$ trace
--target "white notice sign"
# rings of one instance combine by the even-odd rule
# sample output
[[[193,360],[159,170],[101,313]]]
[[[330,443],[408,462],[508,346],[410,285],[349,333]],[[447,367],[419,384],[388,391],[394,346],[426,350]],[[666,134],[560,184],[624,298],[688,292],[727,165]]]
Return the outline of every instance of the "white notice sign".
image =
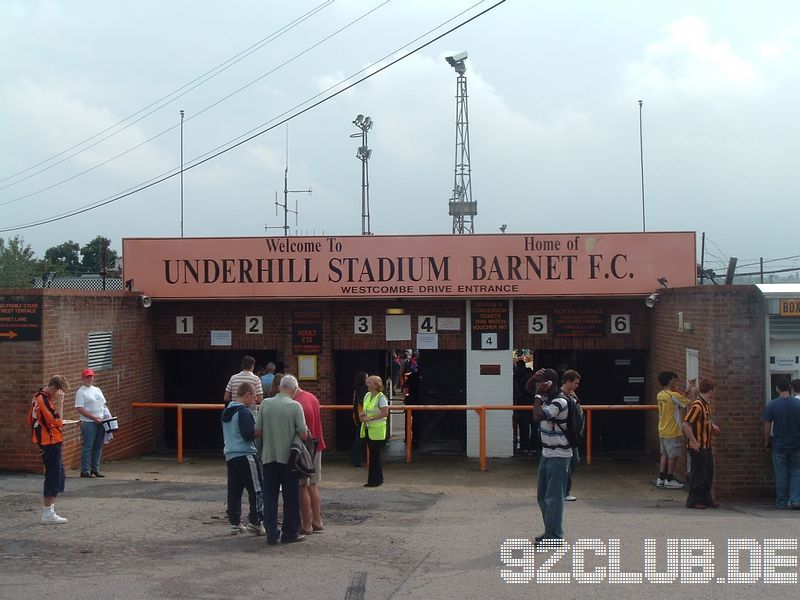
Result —
[[[210,333],[210,342],[211,346],[232,346],[232,334],[231,330],[212,330]]]
[[[416,348],[421,350],[426,349],[434,350],[438,349],[438,334],[434,333],[418,333],[416,340]]]
[[[773,367],[774,368],[786,369],[790,369],[794,368],[796,364],[794,356],[783,356],[779,355],[774,357],[775,361]]]
[[[461,319],[457,317],[437,317],[437,326],[438,330],[443,331],[461,331]]]

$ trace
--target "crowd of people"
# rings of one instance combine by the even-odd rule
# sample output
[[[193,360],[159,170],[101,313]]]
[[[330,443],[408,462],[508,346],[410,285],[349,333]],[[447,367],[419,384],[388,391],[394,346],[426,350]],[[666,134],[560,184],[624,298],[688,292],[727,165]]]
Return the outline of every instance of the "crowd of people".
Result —
[[[322,455],[326,448],[318,398],[301,387],[294,375],[278,373],[272,362],[255,374],[255,359],[245,355],[239,372],[230,377],[224,392],[225,407],[221,416],[228,485],[227,514],[232,535],[245,532],[265,536],[268,544],[301,542],[310,534],[324,531],[321,507]],[[514,404],[531,405],[531,410],[514,411],[515,447],[529,453],[537,436],[541,449],[538,468],[537,499],[545,530],[535,541],[563,539],[563,502],[578,499],[571,493],[572,475],[580,460],[579,448],[584,431],[583,411],[577,394],[582,378],[576,370],[566,370],[561,376],[550,367],[532,371],[519,356],[514,367]],[[720,430],[711,413],[717,384],[711,379],[691,380],[681,389],[677,373],[665,370],[657,377],[661,388],[657,395],[660,456],[656,487],[676,490],[686,487],[675,475],[679,463],[686,456],[689,476],[686,506],[693,509],[719,508],[720,504],[712,496],[714,471],[713,440]],[[775,478],[777,508],[800,509],[800,379],[779,381],[776,386],[777,396],[769,402],[763,414],[765,450],[771,452]],[[61,450],[63,439],[63,407],[69,385],[63,376],[55,375],[35,394],[28,417],[33,442],[40,447],[44,469],[42,524],[60,524],[68,521],[55,512],[55,498],[64,491],[65,475]],[[350,463],[360,467],[365,446],[369,452],[368,488],[383,485],[381,450],[386,441],[389,406],[382,378],[359,371],[353,381],[353,417],[355,437]],[[94,371],[85,368],[74,400],[81,427],[81,477],[103,477],[100,469],[102,448],[110,433],[105,425],[112,417],[102,391],[94,383]],[[407,384],[409,374],[417,371],[415,357],[410,352],[404,356],[400,385]],[[293,460],[305,447],[312,463],[307,469],[299,469]],[[242,523],[241,504],[245,489],[249,499],[248,521]],[[280,493],[284,512],[279,529],[277,512]]]

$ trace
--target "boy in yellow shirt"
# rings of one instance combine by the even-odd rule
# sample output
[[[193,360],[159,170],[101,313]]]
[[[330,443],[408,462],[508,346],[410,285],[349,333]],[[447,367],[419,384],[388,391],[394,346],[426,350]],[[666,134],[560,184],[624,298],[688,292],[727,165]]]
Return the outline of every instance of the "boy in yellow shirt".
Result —
[[[663,389],[657,394],[657,401],[659,412],[659,421],[658,425],[661,455],[659,475],[655,485],[660,488],[680,489],[685,486],[675,478],[674,473],[676,462],[681,455],[685,444],[681,426],[681,409],[686,407],[696,397],[695,380],[690,380],[685,395],[677,391],[678,383],[678,375],[670,370],[660,373],[658,380]]]

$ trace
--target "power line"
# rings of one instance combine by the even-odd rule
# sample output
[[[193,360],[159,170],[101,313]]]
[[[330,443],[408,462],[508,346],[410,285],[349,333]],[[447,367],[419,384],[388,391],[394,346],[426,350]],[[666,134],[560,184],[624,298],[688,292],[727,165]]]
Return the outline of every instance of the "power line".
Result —
[[[0,229],[0,233],[31,228],[70,218],[115,202],[168,180],[182,172],[190,170],[234,149],[310,111],[393,66],[503,4],[507,0],[499,0],[498,2],[435,37],[331,94],[266,128],[249,135],[254,129],[217,148],[196,159],[183,169],[174,169],[116,195],[107,197],[95,203],[58,215],[23,225]],[[327,89],[282,114],[286,114],[361,73],[372,68],[385,59],[467,12],[486,1],[480,1],[393,52]],[[226,144],[232,144],[225,149]]]
[[[154,109],[107,136],[84,148],[64,158],[25,177],[0,187],[0,190],[14,186],[56,166],[112,137],[164,107],[173,101],[187,94],[223,72],[307,20],[334,2],[335,0],[326,1],[242,51],[189,82],[132,114],[86,139],[50,157],[16,173],[0,179],[0,182],[5,182],[47,163],[85,144],[125,123],[135,117],[155,106]]]
[[[390,2],[392,0],[384,0],[381,4],[369,10],[319,41],[231,93],[221,98],[185,119],[185,122],[191,121],[230,98],[246,89],[306,54],[357,23]],[[32,197],[60,186],[81,176],[97,169],[153,141],[180,126],[179,124],[175,124],[157,134],[122,152],[106,160],[67,178],[35,191],[0,203],[0,207],[5,206]]]

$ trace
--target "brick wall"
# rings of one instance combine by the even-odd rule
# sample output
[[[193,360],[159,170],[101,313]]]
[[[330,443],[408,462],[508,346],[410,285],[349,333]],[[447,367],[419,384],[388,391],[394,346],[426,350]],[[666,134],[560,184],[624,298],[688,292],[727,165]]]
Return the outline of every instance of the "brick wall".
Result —
[[[260,349],[277,351],[280,360],[284,361],[286,372],[297,374],[296,358],[292,350],[292,311],[312,308],[320,309],[322,317],[322,351],[318,357],[318,381],[302,381],[300,386],[315,394],[323,404],[335,404],[335,382],[334,353],[337,349],[358,350],[383,350],[414,346],[413,340],[392,342],[386,342],[385,317],[387,308],[401,306],[411,317],[411,338],[416,339],[418,314],[458,317],[463,321],[461,331],[439,332],[439,348],[444,349],[461,349],[465,347],[465,302],[440,300],[424,301],[397,301],[380,299],[372,301],[304,301],[300,302],[274,301],[202,301],[156,302],[150,310],[154,314],[155,348],[159,350],[216,350],[210,344],[210,331],[215,330],[231,330],[231,345],[223,349],[249,351]],[[246,316],[264,316],[263,334],[247,334],[245,328]],[[372,333],[367,335],[355,333],[355,316],[372,316]],[[176,320],[179,316],[193,316],[193,335],[177,334]],[[335,414],[331,411],[324,411],[322,415],[326,438],[332,440],[335,436]]]
[[[523,348],[557,350],[616,350],[647,349],[649,342],[649,315],[642,299],[621,298],[565,299],[539,298],[541,299],[518,299],[514,301],[514,329],[513,336],[515,348]],[[553,309],[557,307],[584,308],[594,308],[601,307],[607,315],[618,314],[630,314],[630,334],[609,334],[601,338],[556,338],[553,333]],[[548,334],[528,334],[528,316],[536,314],[548,315]]]
[[[132,410],[131,401],[160,401],[162,374],[154,350],[151,315],[140,306],[138,295],[115,292],[106,293],[70,290],[4,290],[2,296],[16,295],[41,298],[43,305],[41,342],[0,342],[0,397],[5,405],[3,422],[0,426],[0,468],[37,471],[42,470],[38,448],[31,443],[25,419],[33,394],[54,374],[62,374],[72,386],[64,402],[64,419],[78,419],[74,404],[75,391],[81,384],[80,371],[86,367],[88,355],[88,333],[99,331],[112,331],[113,368],[96,372],[95,384],[103,390],[113,414],[119,418],[120,428],[112,443],[104,447],[103,458],[118,459],[142,454],[153,450],[161,435],[163,419],[160,411]],[[64,462],[68,469],[79,466],[80,444],[79,424],[67,424],[64,429]]]
[[[720,498],[768,496],[775,492],[770,456],[763,451],[763,438],[760,420],[765,404],[765,364],[763,298],[755,286],[705,286],[696,288],[668,289],[660,292],[658,302],[652,311],[650,357],[647,376],[649,402],[654,403],[659,388],[657,378],[660,371],[673,370],[684,380],[686,369],[686,348],[697,350],[699,354],[699,378],[712,378],[717,383],[716,398],[712,405],[712,413],[722,432],[714,440],[715,464],[715,492]],[[657,433],[656,416],[649,418],[650,448],[657,450]],[[680,334],[677,330],[677,311],[684,312],[684,320],[692,323],[693,329]]]

